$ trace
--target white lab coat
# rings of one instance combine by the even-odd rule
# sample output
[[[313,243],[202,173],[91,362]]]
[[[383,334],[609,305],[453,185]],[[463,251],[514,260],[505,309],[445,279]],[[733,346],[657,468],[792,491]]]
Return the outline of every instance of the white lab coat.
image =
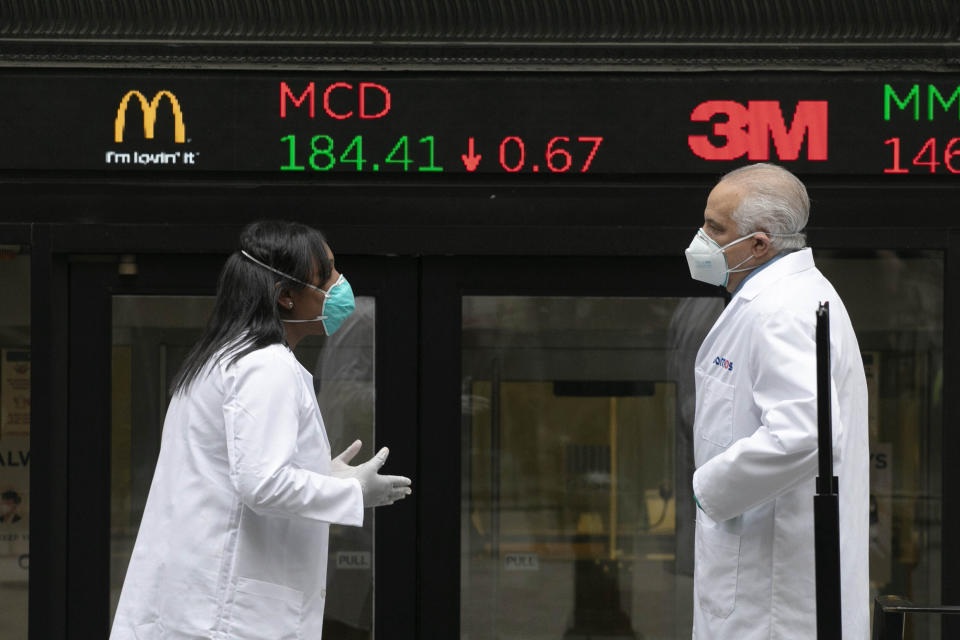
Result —
[[[695,371],[697,404],[694,431],[695,465],[693,488],[702,508],[697,510],[693,637],[702,640],[815,639],[816,624],[813,496],[818,468],[817,390],[815,337],[816,313],[820,301],[830,302],[832,405],[835,474],[839,477],[841,582],[844,640],[867,640],[869,634],[868,551],[869,501],[869,470],[867,389],[860,351],[846,310],[832,286],[815,267],[810,248],[786,255],[747,280],[715,323],[698,352]]]
[[[328,476],[332,455],[311,383],[312,378],[286,346],[277,344],[252,352],[233,364],[208,365],[185,393],[175,396],[168,407],[157,466],[113,625],[111,640],[211,639],[216,640],[319,640],[325,601],[329,523],[362,525],[363,501],[359,481]]]

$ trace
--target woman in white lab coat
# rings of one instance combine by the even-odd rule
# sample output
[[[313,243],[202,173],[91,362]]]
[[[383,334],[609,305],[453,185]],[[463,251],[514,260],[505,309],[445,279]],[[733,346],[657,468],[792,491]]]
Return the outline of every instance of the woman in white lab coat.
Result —
[[[164,424],[160,454],[111,632],[111,640],[209,639],[224,640],[309,640],[320,639],[325,598],[329,523],[361,526],[365,507],[387,505],[410,494],[410,479],[377,474],[388,454],[385,447],[365,464],[349,466],[360,447],[359,440],[333,460],[309,372],[298,363],[291,350],[305,335],[333,333],[354,308],[351,285],[336,271],[333,255],[319,231],[296,223],[262,222],[249,225],[241,235],[239,249],[228,258],[220,277],[216,305],[206,330],[178,373]]]

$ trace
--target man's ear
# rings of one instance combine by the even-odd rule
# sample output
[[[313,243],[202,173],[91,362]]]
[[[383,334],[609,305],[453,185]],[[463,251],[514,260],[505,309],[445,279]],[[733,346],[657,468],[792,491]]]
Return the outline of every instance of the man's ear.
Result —
[[[762,231],[753,237],[752,248],[753,255],[758,258],[767,257],[772,251],[772,245],[770,237],[766,233]]]

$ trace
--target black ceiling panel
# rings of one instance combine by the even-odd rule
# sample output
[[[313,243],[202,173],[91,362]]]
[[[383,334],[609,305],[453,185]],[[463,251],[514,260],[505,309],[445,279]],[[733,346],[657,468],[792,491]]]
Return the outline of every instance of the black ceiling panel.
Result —
[[[740,65],[841,66],[850,63],[896,68],[955,68],[960,58],[960,2],[954,0],[127,0],[5,0],[0,3],[0,64],[106,64],[178,66],[299,66],[375,64],[408,65],[589,65],[680,66]]]

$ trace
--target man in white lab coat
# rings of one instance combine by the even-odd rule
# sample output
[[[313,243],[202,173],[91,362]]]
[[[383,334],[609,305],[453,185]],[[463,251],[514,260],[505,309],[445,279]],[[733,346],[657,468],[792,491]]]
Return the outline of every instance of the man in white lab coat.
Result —
[[[868,585],[869,467],[866,382],[859,348],[847,311],[834,289],[815,266],[803,232],[810,211],[805,186],[788,171],[770,164],[746,166],[724,176],[708,196],[703,225],[686,252],[692,278],[725,287],[733,296],[702,344],[695,363],[696,403],[693,488],[697,505],[693,637],[700,639],[811,639],[816,637],[814,530],[813,504],[818,448],[815,313],[820,302],[830,301],[834,465],[839,484],[842,622],[844,640],[866,640],[869,634]]]

